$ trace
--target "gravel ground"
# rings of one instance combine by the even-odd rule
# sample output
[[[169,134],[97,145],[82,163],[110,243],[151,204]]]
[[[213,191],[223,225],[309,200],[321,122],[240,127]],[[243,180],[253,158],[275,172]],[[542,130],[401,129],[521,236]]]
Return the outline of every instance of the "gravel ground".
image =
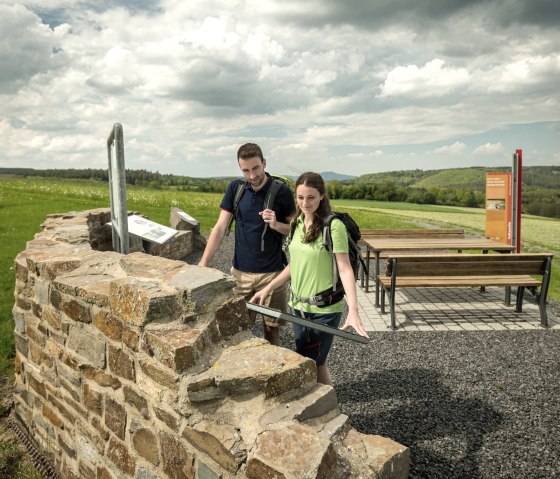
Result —
[[[363,433],[385,435],[411,448],[412,457],[410,478],[492,478],[544,478],[560,478],[560,331],[530,330],[525,331],[467,332],[402,332],[372,333],[370,344],[364,345],[336,338],[329,359],[341,411],[349,416],[353,426]],[[234,241],[227,237],[214,260],[213,267],[229,272]],[[281,340],[285,347],[293,347],[293,337],[289,326],[282,329]],[[551,314],[560,315],[560,303],[550,302],[548,309]],[[201,253],[194,253],[185,259],[196,264]],[[256,323],[253,333],[262,337],[262,328]]]

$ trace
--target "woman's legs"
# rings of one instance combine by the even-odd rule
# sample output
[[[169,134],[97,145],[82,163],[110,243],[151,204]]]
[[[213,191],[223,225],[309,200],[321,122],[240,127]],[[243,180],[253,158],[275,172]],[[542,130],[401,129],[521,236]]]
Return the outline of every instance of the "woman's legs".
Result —
[[[333,386],[332,380],[328,366],[328,365],[327,361],[323,365],[319,366],[317,366],[317,382],[323,384]]]

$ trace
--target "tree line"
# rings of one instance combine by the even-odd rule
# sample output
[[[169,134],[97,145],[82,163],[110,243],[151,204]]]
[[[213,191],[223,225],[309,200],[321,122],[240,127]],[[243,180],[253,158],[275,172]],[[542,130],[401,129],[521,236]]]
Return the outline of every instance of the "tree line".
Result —
[[[417,180],[426,177],[426,173],[421,170],[415,170],[404,172],[394,172],[366,175],[350,180],[339,181],[335,180],[327,182],[327,190],[331,199],[371,200],[468,207],[485,207],[485,194],[479,187],[457,187],[453,188],[433,187],[425,188],[413,185]],[[529,167],[523,174],[523,212],[540,216],[560,218],[560,177],[552,167]],[[127,169],[125,172],[127,184],[157,189],[173,188],[178,190],[223,193],[232,177],[214,178],[199,178],[148,171],[144,169]],[[0,168],[0,174],[15,174],[25,176],[31,176],[108,181],[108,171],[104,169],[51,169],[39,170],[28,168]]]

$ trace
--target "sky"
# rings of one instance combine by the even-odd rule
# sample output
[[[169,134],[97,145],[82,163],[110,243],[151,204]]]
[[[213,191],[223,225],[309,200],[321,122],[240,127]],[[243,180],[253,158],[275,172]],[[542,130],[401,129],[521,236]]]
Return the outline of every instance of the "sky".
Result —
[[[123,125],[126,168],[199,177],[239,175],[235,152],[244,142],[256,142],[262,147],[269,172],[292,175],[306,171],[332,171],[352,175],[398,170],[511,165],[514,150],[523,149],[523,165],[560,165],[560,2],[556,0],[158,0],[40,0],[0,1],[0,167],[65,168],[108,168],[107,139],[115,123]]]

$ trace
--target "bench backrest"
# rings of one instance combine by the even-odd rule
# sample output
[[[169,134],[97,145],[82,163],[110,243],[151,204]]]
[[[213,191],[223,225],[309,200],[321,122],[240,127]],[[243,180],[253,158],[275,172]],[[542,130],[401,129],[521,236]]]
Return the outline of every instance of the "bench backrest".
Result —
[[[388,262],[387,275],[392,275],[393,259],[396,259],[397,276],[476,276],[499,275],[543,275],[549,260],[554,256],[550,253],[521,253],[517,254],[457,254],[417,255],[391,254],[387,255]]]
[[[464,237],[464,229],[361,229],[361,234],[362,238],[366,236],[373,236],[377,237],[381,236],[389,238],[460,238]]]

